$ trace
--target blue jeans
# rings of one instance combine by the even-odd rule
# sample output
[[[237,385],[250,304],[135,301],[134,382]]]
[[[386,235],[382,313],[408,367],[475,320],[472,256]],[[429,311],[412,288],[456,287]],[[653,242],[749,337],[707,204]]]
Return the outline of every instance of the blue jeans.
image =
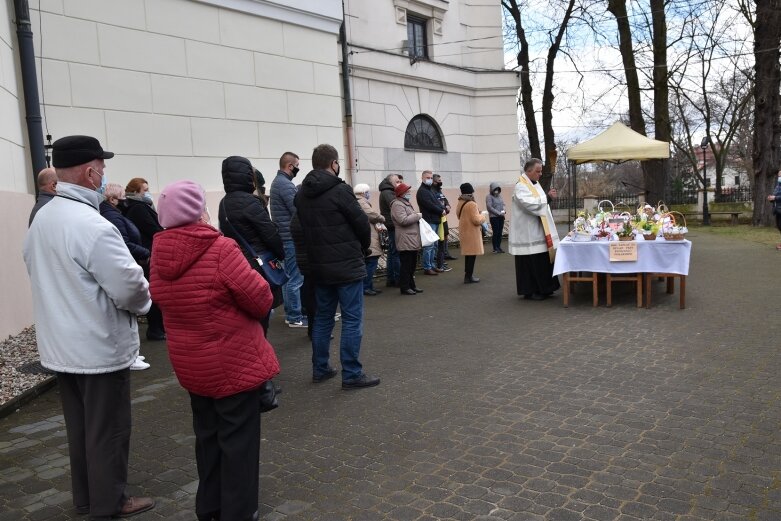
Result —
[[[282,287],[283,294],[285,315],[288,322],[299,322],[303,318],[301,306],[300,289],[303,283],[303,278],[297,265],[296,258],[295,247],[293,241],[284,241],[283,245],[285,253],[285,270],[288,280]]]
[[[363,279],[354,282],[338,285],[316,285],[315,292],[317,307],[312,333],[312,350],[313,376],[319,376],[328,372],[329,364],[330,339],[335,323],[334,317],[338,304],[341,309],[341,318],[342,324],[340,344],[340,357],[343,381],[351,380],[359,377],[363,374],[359,356],[362,338],[363,306]]]
[[[436,267],[436,262],[437,242],[435,242],[431,245],[423,248],[422,257],[422,266],[424,270],[434,270]],[[434,231],[434,232],[438,232],[439,223],[434,224],[428,223]]]
[[[400,259],[398,251],[396,248],[395,234],[395,230],[389,231],[389,244],[387,253],[386,272],[386,279],[388,283],[393,283],[397,284],[399,280],[400,266]]]
[[[375,271],[378,265],[379,257],[377,256],[374,256],[365,258],[365,262],[367,274],[363,282],[363,291],[373,290],[373,279]]]

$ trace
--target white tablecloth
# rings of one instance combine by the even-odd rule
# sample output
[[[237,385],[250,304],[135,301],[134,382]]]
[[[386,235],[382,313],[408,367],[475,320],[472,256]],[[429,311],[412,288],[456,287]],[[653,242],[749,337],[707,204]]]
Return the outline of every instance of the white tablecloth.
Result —
[[[573,242],[566,237],[560,243],[556,255],[553,273],[557,275],[567,272],[582,271],[604,273],[670,273],[684,275],[688,275],[691,250],[691,242],[687,240],[679,241],[667,241],[662,238],[652,241],[642,240],[634,241],[638,244],[637,261],[611,262],[609,258],[609,241]]]

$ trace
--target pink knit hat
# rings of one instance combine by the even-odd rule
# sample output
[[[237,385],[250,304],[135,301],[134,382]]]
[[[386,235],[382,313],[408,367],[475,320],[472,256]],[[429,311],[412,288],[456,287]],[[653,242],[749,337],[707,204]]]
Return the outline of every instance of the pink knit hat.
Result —
[[[205,211],[205,193],[201,185],[189,180],[182,180],[167,185],[160,194],[157,205],[160,225],[164,228],[172,228],[197,222]]]

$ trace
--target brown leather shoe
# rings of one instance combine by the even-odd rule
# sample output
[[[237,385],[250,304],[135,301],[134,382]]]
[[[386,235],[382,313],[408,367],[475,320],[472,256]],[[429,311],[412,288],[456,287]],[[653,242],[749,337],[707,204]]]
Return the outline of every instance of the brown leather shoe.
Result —
[[[428,269],[430,270],[425,270],[424,273],[426,275],[436,276],[438,275],[437,271],[436,271],[432,269]]]
[[[147,497],[128,497],[119,513],[113,517],[121,518],[130,517],[143,512],[153,509],[155,505],[154,499]]]

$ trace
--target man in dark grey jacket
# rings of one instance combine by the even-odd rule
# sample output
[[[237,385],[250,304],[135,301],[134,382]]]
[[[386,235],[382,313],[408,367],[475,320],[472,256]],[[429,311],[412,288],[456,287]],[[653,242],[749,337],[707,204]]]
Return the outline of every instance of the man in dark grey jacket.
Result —
[[[297,265],[295,248],[290,229],[290,224],[295,212],[294,200],[297,190],[293,182],[299,170],[299,156],[291,152],[284,152],[279,161],[279,170],[270,187],[270,206],[272,219],[276,222],[282,239],[285,252],[285,270],[289,280],[283,287],[283,292],[285,315],[285,320],[289,327],[300,328],[307,328],[307,318],[303,316],[301,302],[300,289],[303,283],[303,277]]]
[[[318,383],[337,376],[338,370],[329,364],[330,340],[334,325],[337,304],[342,311],[342,327],[340,343],[340,358],[342,369],[342,389],[354,389],[378,385],[381,379],[364,374],[359,357],[363,333],[363,280],[366,275],[364,256],[370,247],[371,239],[370,222],[355,197],[352,189],[338,177],[340,170],[338,153],[332,145],[322,144],[315,148],[312,155],[313,171],[306,176],[295,199],[298,220],[303,232],[299,237],[300,247],[306,251],[308,275],[314,281],[317,308],[312,331],[313,367],[313,382]]]
[[[48,167],[40,171],[37,177],[38,195],[34,206],[31,212],[28,223],[28,227],[31,225],[36,214],[41,208],[55,197],[57,184],[58,180],[56,172],[54,168]]]

